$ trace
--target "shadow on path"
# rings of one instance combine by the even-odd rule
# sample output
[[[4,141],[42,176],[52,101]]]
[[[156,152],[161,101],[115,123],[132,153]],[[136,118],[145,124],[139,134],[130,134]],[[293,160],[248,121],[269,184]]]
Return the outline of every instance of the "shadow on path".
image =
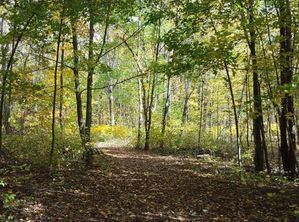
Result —
[[[36,173],[28,175],[18,191],[18,197],[24,200],[18,213],[18,221],[148,221],[269,221],[280,221],[285,218],[291,221],[295,221],[292,206],[299,205],[299,191],[293,188],[283,192],[277,187],[242,183],[238,178],[226,175],[215,174],[215,170],[209,162],[200,160],[161,156],[129,149],[113,148],[105,148],[104,152],[107,156],[96,160],[96,164],[91,168],[66,169],[59,172],[55,178],[50,179],[44,175]],[[31,188],[28,192],[24,188],[27,182]]]

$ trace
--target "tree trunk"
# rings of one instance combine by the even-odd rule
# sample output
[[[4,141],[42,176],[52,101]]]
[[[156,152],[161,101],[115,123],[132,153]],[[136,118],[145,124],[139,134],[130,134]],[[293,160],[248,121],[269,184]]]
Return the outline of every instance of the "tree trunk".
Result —
[[[240,167],[242,164],[242,150],[240,142],[239,127],[239,121],[236,107],[235,103],[235,99],[233,89],[232,83],[229,70],[227,64],[226,60],[224,60],[224,64],[226,72],[229,88],[232,104],[233,111],[234,115],[234,118],[236,130],[236,141],[237,149],[238,163]]]
[[[113,86],[109,86],[108,88],[109,100],[109,108],[110,122],[110,126],[114,126],[115,124],[115,120],[114,105],[114,101],[113,88],[114,88]]]
[[[77,120],[77,124],[78,124],[81,141],[83,146],[85,146],[84,139],[84,125],[83,114],[82,99],[80,90],[80,86],[79,67],[79,60],[78,41],[76,25],[74,21],[73,20],[71,24],[72,26],[72,35],[73,55],[73,61],[74,65],[73,72],[74,76],[75,92],[76,100]]]
[[[55,144],[55,120],[56,106],[57,88],[57,75],[58,71],[59,55],[61,40],[62,27],[63,23],[63,18],[61,18],[60,23],[59,31],[58,36],[56,52],[56,57],[54,73],[54,90],[53,94],[52,111],[52,139],[50,155],[49,164],[51,172],[53,169],[53,163]]]
[[[139,149],[141,148],[142,140],[142,132],[141,128],[143,120],[143,111],[142,88],[141,81],[139,78],[138,83],[138,96],[139,100],[138,107],[138,124],[137,141],[137,148]]]
[[[88,62],[88,69],[87,86],[87,90],[86,109],[86,117],[84,135],[85,142],[90,142],[90,133],[92,121],[92,87],[93,83],[94,67],[94,52],[93,48],[94,40],[94,25],[92,16],[91,15],[89,26],[89,43]]]
[[[10,134],[12,130],[11,127],[10,121],[11,117],[11,105],[12,97],[11,99],[12,95],[12,89],[11,80],[9,83],[9,86],[7,98],[4,104],[4,124],[5,132],[6,134]]]
[[[249,114],[249,110],[247,106],[246,109],[246,144],[248,149],[250,146],[250,139],[249,134],[250,130],[249,121],[250,123]],[[248,76],[248,71],[247,73],[246,90],[246,102],[248,107],[249,104],[248,103],[250,96],[250,80]]]
[[[233,138],[232,125],[231,110],[230,100],[228,98],[227,102],[228,116],[229,132],[229,140],[232,145],[233,142]]]
[[[165,133],[167,124],[167,120],[170,108],[170,100],[171,86],[171,82],[170,80],[171,78],[168,74],[167,77],[167,82],[166,91],[165,102],[163,111],[162,120],[162,126],[161,130],[162,138],[160,146],[161,149],[163,149],[165,144]]]
[[[280,149],[282,158],[283,168],[285,172],[289,173],[291,177],[295,177],[296,173],[296,165],[297,163],[295,151],[296,149],[296,142],[295,129],[294,105],[293,96],[286,92],[284,96],[281,100],[280,127],[280,131],[281,145]],[[292,83],[293,79],[292,61],[293,57],[292,34],[291,27],[292,25],[290,4],[289,0],[279,0],[279,8],[280,14],[279,19],[280,35],[281,39],[280,44],[280,82],[282,87],[287,86]]]
[[[200,150],[201,146],[202,133],[203,117],[204,101],[204,79],[203,79],[198,91],[198,95],[199,99],[198,97],[199,114],[199,124],[198,141],[198,147]]]
[[[61,132],[62,137],[64,133],[63,131],[64,131],[63,113],[64,94],[64,79],[63,75],[64,69],[64,56],[65,52],[64,47],[64,39],[62,40],[61,59],[60,76],[60,91],[59,108],[59,124]]]
[[[258,171],[264,171],[265,153],[266,148],[264,147],[265,143],[263,133],[263,121],[262,102],[261,97],[259,77],[257,64],[256,47],[256,36],[254,22],[255,24],[254,15],[254,0],[250,1],[248,10],[249,18],[249,39],[248,43],[250,50],[251,54],[251,58],[253,77],[253,90],[254,110],[253,127],[253,131],[255,150],[255,154],[254,158],[255,162],[255,169],[258,173]]]
[[[183,111],[182,118],[182,125],[183,127],[188,120],[189,114],[189,100],[191,95],[190,91],[191,81],[189,80],[187,80],[185,86],[185,95]]]
[[[145,130],[145,144],[144,148],[145,150],[149,150],[150,146],[150,134],[152,123],[152,118],[153,108],[155,97],[155,93],[157,78],[157,74],[155,70],[154,72],[151,80],[151,74],[149,74],[149,85],[151,86],[149,90],[147,95],[148,99],[147,98],[148,104],[148,106],[146,110],[148,112],[147,115],[148,118],[145,120],[147,128]],[[160,41],[161,21],[159,19],[159,24],[157,28],[157,38],[158,38],[155,49],[154,62],[157,62],[159,58],[160,42]]]
[[[3,142],[3,130],[2,132],[3,124],[3,117],[4,101],[6,93],[6,90],[7,80],[10,74],[11,68],[11,67],[13,64],[13,59],[19,44],[23,37],[24,33],[35,15],[34,13],[27,21],[20,33],[13,48],[12,49],[10,56],[10,57],[7,63],[6,68],[3,74],[2,79],[1,97],[0,104],[0,151],[2,150]]]

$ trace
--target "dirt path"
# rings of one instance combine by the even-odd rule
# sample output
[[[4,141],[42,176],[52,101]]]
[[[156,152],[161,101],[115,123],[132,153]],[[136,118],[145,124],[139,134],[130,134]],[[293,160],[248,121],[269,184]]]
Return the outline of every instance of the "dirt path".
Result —
[[[265,221],[280,221],[285,218],[289,221],[295,221],[294,207],[299,206],[299,197],[298,188],[281,189],[277,187],[256,183],[248,184],[228,175],[224,175],[215,168],[212,163],[195,160],[170,157],[164,157],[148,153],[144,153],[133,150],[116,148],[103,149],[108,156],[96,162],[100,163],[89,169],[79,168],[60,171],[56,177],[51,179],[40,173],[29,173],[20,175],[11,189],[17,193],[17,198],[21,200],[17,213],[17,221],[140,221]]]

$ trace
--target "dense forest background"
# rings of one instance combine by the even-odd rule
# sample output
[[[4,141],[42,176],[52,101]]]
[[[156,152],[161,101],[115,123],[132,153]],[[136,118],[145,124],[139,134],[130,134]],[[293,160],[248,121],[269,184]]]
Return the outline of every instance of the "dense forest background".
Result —
[[[299,217],[298,171],[299,117],[299,0],[14,0],[0,0],[0,221],[227,221],[297,221]]]
[[[90,160],[92,143],[116,139],[140,149],[150,149],[165,153],[178,153],[185,155],[195,153],[208,153],[218,157],[235,161],[241,166],[254,164],[256,171],[285,172],[294,178],[297,171],[296,149],[299,133],[299,86],[298,26],[299,10],[297,1],[279,0],[216,1],[212,0],[194,1],[164,1],[160,0],[142,1],[125,0],[119,1],[92,0],[86,1],[37,1],[33,0],[11,1],[1,1],[1,39],[1,92],[0,115],[0,146],[1,154],[9,153],[19,158],[54,169],[65,160],[79,160],[83,154],[86,161]]]

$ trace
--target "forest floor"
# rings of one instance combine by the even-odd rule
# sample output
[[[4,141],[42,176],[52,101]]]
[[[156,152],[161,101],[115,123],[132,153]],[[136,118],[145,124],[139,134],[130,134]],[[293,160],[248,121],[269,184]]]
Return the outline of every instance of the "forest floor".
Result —
[[[1,191],[14,193],[16,196],[11,208],[5,210],[6,217],[10,214],[14,216],[14,221],[78,221],[82,222],[89,221],[295,221],[299,221],[298,213],[299,209],[299,188],[297,183],[285,183],[275,182],[267,176],[262,180],[239,175],[232,172],[230,166],[223,162],[219,163],[210,159],[200,159],[166,156],[162,156],[148,152],[118,148],[103,148],[104,155],[98,156],[93,167],[88,168],[82,167],[66,167],[62,169],[54,176],[50,177],[45,173],[29,170],[22,166],[9,169],[1,177],[8,183]]]

